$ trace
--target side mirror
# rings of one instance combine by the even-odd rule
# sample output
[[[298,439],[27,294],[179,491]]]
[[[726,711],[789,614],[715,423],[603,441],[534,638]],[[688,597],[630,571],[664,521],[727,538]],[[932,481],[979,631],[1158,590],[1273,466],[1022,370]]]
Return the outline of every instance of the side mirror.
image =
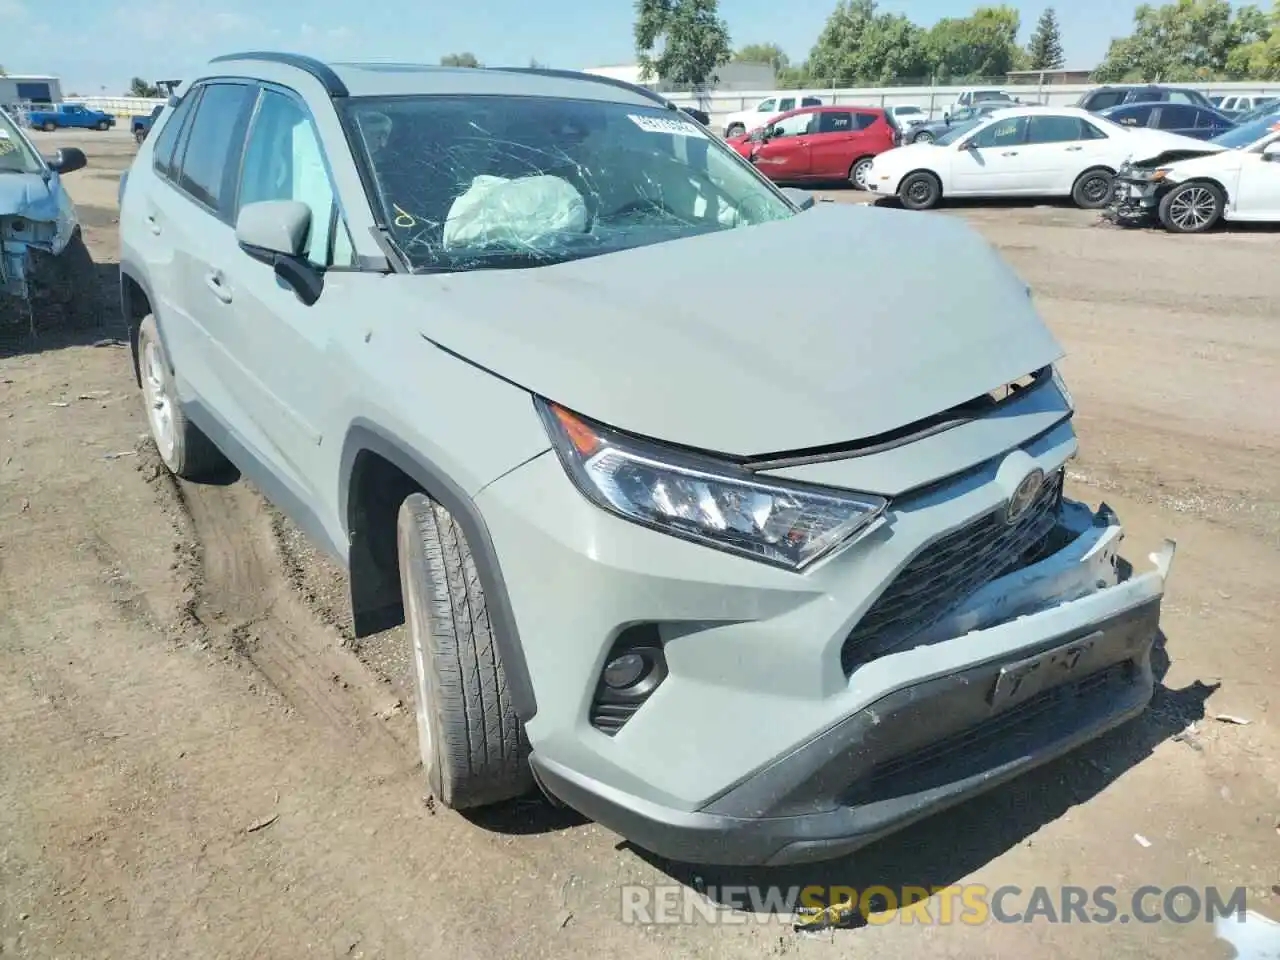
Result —
[[[815,204],[815,197],[808,191],[802,189],[791,187],[786,187],[782,189],[784,195],[802,211],[812,208]]]
[[[1262,160],[1265,162],[1280,162],[1280,141],[1274,141],[1266,146],[1262,153]]]
[[[960,141],[957,146],[958,151],[963,152],[973,149],[973,140],[967,138]]]
[[[87,166],[87,158],[82,150],[72,147],[66,147],[58,150],[52,158],[48,158],[47,162],[51,170],[61,175],[71,173]]]
[[[292,289],[308,307],[317,301],[323,289],[323,271],[308,261],[305,256],[311,225],[311,209],[297,200],[252,202],[241,209],[236,222],[236,240],[247,255],[273,267],[277,277]]]

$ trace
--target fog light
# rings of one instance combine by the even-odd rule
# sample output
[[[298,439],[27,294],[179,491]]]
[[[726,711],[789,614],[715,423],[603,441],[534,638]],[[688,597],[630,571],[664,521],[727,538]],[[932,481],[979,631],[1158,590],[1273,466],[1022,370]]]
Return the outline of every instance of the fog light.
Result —
[[[621,690],[632,686],[643,678],[648,669],[648,665],[644,657],[637,653],[627,653],[612,660],[606,666],[603,673],[603,679],[605,684],[612,689]]]

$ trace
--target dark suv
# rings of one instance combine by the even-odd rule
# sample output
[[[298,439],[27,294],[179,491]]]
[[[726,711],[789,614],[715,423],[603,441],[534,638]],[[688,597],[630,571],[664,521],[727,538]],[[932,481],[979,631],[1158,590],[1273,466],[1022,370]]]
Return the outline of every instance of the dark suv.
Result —
[[[1150,102],[1169,102],[1213,109],[1212,104],[1204,94],[1195,89],[1147,84],[1134,85],[1105,85],[1085,92],[1075,105],[1093,113],[1124,104]]]

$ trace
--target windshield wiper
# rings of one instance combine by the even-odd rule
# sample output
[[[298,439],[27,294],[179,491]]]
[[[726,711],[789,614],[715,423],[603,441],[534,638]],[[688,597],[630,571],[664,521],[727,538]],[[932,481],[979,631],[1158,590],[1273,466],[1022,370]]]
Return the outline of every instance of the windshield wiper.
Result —
[[[420,274],[431,274],[464,272],[493,269],[515,269],[553,265],[580,258],[585,255],[580,252],[551,253],[526,251],[504,251],[500,253],[488,253],[465,259],[460,258],[447,265],[428,265],[415,268],[413,272]]]

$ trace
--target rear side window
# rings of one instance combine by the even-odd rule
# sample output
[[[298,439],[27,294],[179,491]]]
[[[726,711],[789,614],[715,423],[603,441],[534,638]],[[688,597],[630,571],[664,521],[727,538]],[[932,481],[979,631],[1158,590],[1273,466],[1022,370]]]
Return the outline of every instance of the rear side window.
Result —
[[[822,106],[822,99],[815,97],[803,97],[801,101],[801,106],[805,107]]]
[[[1202,110],[1197,112],[1196,119],[1196,129],[1211,129],[1216,127],[1219,121],[1215,115],[1207,111]]]
[[[1082,134],[1082,139],[1088,140],[1105,139],[1106,135],[1097,127],[1087,121],[1081,120]]]
[[[1195,95],[1185,91],[1179,91],[1175,90],[1168,93],[1168,102],[1179,104],[1200,105],[1200,101]]]
[[[1129,96],[1128,101],[1133,103],[1148,102],[1160,102],[1164,100],[1164,95],[1162,91],[1144,90],[1136,90]]]
[[[840,111],[826,111],[819,114],[818,133],[849,133],[853,128],[853,117],[850,112]]]
[[[879,118],[879,114],[865,113],[856,113],[855,120],[856,129],[860,131],[865,130],[874,125]]]
[[[197,201],[216,211],[224,211],[228,206],[234,187],[249,116],[257,94],[257,87],[245,84],[212,83],[207,85],[192,123],[192,127],[183,156],[179,187]]]
[[[1158,123],[1159,130],[1193,129],[1196,125],[1197,111],[1192,107],[1181,104],[1167,104],[1161,108],[1161,112]]]
[[[203,89],[198,88],[187,93],[165,123],[156,141],[153,153],[153,165],[156,172],[166,178],[172,180],[176,179],[175,164],[175,150],[178,145],[182,131],[194,109]]]
[[[1081,140],[1081,120],[1075,116],[1052,115],[1037,115],[1030,118],[1028,141],[1033,144],[1047,144]]]
[[[778,109],[782,111],[789,111],[795,108],[795,98],[784,98],[779,101]]]

